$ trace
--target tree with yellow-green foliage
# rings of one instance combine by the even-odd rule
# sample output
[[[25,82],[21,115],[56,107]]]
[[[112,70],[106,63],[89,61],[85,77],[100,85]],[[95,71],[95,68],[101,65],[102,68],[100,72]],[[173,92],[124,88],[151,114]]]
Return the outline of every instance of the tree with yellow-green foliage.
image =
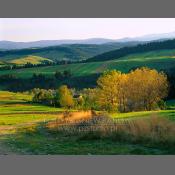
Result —
[[[98,89],[98,96],[99,94],[98,102],[100,106],[106,110],[111,111],[117,110],[118,109],[119,101],[120,88],[121,84],[122,76],[121,72],[113,70],[114,71],[108,71],[104,72],[102,76],[101,75],[97,81]]]
[[[90,88],[86,88],[88,89],[83,89],[82,93],[83,103],[84,101],[83,105],[83,109],[99,110],[97,109],[99,109],[98,100],[97,100],[99,96],[99,93],[97,88],[92,89]]]
[[[143,67],[130,72],[128,75],[128,80],[126,84],[126,85],[128,88],[128,96],[127,94],[128,105],[130,108],[130,110],[150,110],[154,108],[160,100],[166,97],[168,92],[168,85],[167,76],[162,72],[158,73],[155,69],[151,69],[144,67]]]
[[[119,89],[119,96],[118,94],[119,103],[118,110],[122,112],[126,112],[127,110],[127,95],[129,94],[129,90],[127,86],[128,78],[128,74],[124,74],[124,72],[121,77]]]
[[[61,85],[63,86],[60,86],[56,93],[56,99],[55,99],[57,104],[61,107],[70,108],[74,106],[74,102],[72,93],[71,92],[66,85]]]
[[[121,72],[113,70],[114,71],[108,71],[101,75],[97,81],[98,97],[98,103],[101,107],[103,109],[110,111],[117,110],[122,112],[131,111],[146,110],[150,110],[154,109],[157,105],[159,101],[160,101],[167,96],[168,90],[168,85],[167,76],[162,72],[157,72],[156,70],[143,67],[144,68],[139,68],[127,74],[122,74]]]

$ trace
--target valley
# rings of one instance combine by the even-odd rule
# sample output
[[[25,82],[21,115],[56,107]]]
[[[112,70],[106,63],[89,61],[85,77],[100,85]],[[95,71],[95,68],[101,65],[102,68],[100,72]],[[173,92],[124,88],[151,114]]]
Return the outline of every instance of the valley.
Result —
[[[137,41],[133,42],[93,44],[67,44],[56,46],[52,46],[37,48],[26,48],[0,51],[0,154],[41,155],[123,155],[160,155],[175,154],[174,146],[175,140],[174,133],[175,123],[175,95],[174,91],[175,85],[175,78],[174,74],[175,70],[175,40],[167,40],[163,41],[154,41],[150,43],[146,42],[142,43]]]

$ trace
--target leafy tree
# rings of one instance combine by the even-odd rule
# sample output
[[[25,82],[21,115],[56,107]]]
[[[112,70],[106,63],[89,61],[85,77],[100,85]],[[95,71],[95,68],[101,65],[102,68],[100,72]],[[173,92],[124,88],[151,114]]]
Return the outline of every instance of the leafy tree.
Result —
[[[55,99],[57,104],[61,107],[70,108],[74,106],[74,102],[73,97],[71,92],[66,85],[62,85],[62,87],[61,85],[57,91],[56,95],[56,99]]]
[[[130,111],[147,110],[151,110],[157,107],[158,103],[167,96],[168,92],[168,85],[167,76],[162,72],[157,72],[156,70],[143,67],[144,68],[139,68],[127,74],[123,74],[120,72],[114,70],[105,72],[97,81],[97,86],[99,99],[98,100],[100,106],[104,109],[109,111],[118,110],[122,112]]]
[[[142,68],[134,70],[136,71],[131,71],[128,75],[129,77],[126,85],[128,88],[128,96],[127,94],[128,101],[131,105],[131,109],[129,110],[141,110],[139,109],[147,110],[151,110],[159,101],[167,96],[168,92],[168,85],[167,76],[162,72],[160,72],[160,73],[153,69],[149,69],[149,68],[144,67]]]
[[[52,90],[38,89],[39,88],[32,90],[33,95],[34,94],[33,98],[33,102],[41,103],[49,105],[54,105],[54,91]]]
[[[99,104],[105,109],[109,111],[117,110],[119,102],[119,96],[120,90],[119,92],[121,80],[122,75],[121,72],[119,72],[114,70],[112,71],[108,71],[104,72],[102,76],[101,75],[97,81],[98,88],[99,92],[98,91],[99,97]]]
[[[82,92],[82,102],[83,100],[82,107],[83,109],[87,109],[96,110],[94,109],[98,110],[99,109],[98,98],[99,92],[98,94],[98,89],[96,88],[93,89],[89,88],[88,89],[84,89]]]

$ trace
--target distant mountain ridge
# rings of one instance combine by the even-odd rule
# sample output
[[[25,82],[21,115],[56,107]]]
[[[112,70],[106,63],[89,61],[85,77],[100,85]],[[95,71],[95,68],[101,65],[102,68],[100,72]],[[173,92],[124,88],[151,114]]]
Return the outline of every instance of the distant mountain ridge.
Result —
[[[130,37],[119,39],[118,38],[118,42],[122,42],[137,41],[150,41],[159,40],[174,39],[175,37],[175,32],[171,32],[169,33],[154,34],[150,34],[137,37]]]
[[[44,40],[28,42],[23,42],[5,41],[0,41],[0,50],[7,50],[16,49],[33,48],[44,47],[55,46],[71,44],[98,44],[98,45],[102,44],[115,43],[128,42],[132,42],[136,41],[141,42],[157,40],[171,39],[175,38],[175,32],[169,32],[171,33],[153,34],[145,35],[137,37],[127,37],[119,39],[115,39],[99,38],[81,39],[77,40],[73,40],[69,39],[65,40]]]
[[[5,41],[0,41],[0,49],[8,50],[15,49],[33,48],[43,47],[56,46],[67,44],[103,44],[107,43],[114,42],[114,40],[101,38],[91,38],[93,39],[77,40],[44,40],[29,42],[21,42]]]

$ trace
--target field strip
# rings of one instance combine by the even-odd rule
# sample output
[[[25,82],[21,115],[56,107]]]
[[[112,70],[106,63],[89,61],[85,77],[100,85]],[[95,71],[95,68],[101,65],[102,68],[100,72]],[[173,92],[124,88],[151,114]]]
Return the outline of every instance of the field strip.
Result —
[[[54,114],[52,115],[56,114],[60,114],[64,112],[65,111],[55,111],[51,112],[53,111],[47,112],[48,111],[44,112],[37,111],[27,112],[22,112],[18,111],[20,112],[13,112],[9,113],[3,112],[5,113],[0,113],[0,115],[13,115],[17,114],[15,115],[20,114]]]
[[[7,131],[15,130],[22,129],[27,129],[27,127],[35,127],[39,126],[40,123],[45,124],[54,120],[56,119],[51,119],[47,120],[43,119],[44,120],[37,120],[33,122],[28,122],[14,125],[10,126],[5,125],[7,126],[0,126],[0,135],[2,135],[7,134],[3,132]]]

